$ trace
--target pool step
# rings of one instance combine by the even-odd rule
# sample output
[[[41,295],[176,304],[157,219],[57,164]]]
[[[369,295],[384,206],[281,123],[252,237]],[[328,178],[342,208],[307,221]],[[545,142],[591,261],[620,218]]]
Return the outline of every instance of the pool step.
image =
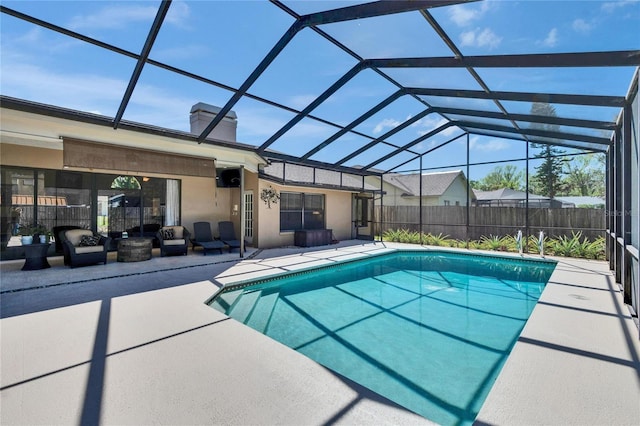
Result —
[[[250,315],[244,323],[258,331],[266,333],[270,322],[279,296],[279,292],[276,291],[268,293],[263,292],[262,296],[256,303]]]
[[[242,288],[237,290],[225,292],[216,297],[213,301],[209,303],[210,306],[219,311],[226,314],[233,309],[233,305],[236,304],[239,298],[242,294]]]
[[[258,290],[257,291],[253,291],[242,294],[242,297],[238,297],[234,302],[229,310],[227,314],[233,318],[241,322],[246,323],[248,319],[251,315],[257,303],[259,303],[262,291]]]

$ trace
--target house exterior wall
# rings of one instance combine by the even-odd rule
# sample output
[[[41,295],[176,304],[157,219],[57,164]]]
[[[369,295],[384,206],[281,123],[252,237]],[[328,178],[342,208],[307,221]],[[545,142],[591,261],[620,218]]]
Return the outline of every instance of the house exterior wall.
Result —
[[[193,223],[200,221],[210,222],[212,227],[212,231],[216,236],[217,230],[217,222],[224,220],[229,220],[230,215],[229,210],[229,206],[231,203],[231,188],[217,188],[215,179],[209,178],[183,176],[185,177],[176,177],[182,180],[181,189],[182,200],[181,207],[181,224],[189,229],[193,233]]]
[[[231,202],[233,188],[216,188],[215,179],[211,178],[188,176],[169,176],[156,173],[144,173],[145,176],[177,179],[181,181],[181,224],[191,231],[193,230],[193,223],[199,221],[210,221],[214,229],[219,220],[228,220],[231,216]],[[59,170],[63,169],[62,164],[62,150],[50,149],[4,143],[0,143],[0,161],[3,166],[12,166]],[[99,170],[83,168],[74,168],[75,171],[129,175],[137,175],[134,173],[120,170]]]
[[[460,206],[467,206],[467,199],[466,190],[467,192],[466,182],[459,175],[441,196],[422,196],[422,206],[430,206],[445,205],[445,201],[449,201],[450,205],[455,205],[457,201]],[[420,199],[416,196],[402,196],[403,190],[384,181],[383,188],[385,192],[383,200],[384,206],[420,206]],[[380,205],[380,201],[376,201],[376,205]]]
[[[456,202],[458,202],[460,206],[467,206],[467,186],[466,181],[459,176],[452,183],[447,189],[440,197],[439,204],[437,205],[445,205],[445,200],[449,201],[450,205],[456,205]]]
[[[63,153],[62,149],[51,149],[5,143],[0,143],[0,164],[5,165],[39,168],[56,169],[62,169],[63,165]]]
[[[383,189],[385,192],[383,200],[384,205],[405,205],[406,201],[405,197],[402,197],[403,191],[399,188],[393,185],[391,185],[384,181],[383,185]],[[379,205],[379,201],[375,203]]]
[[[162,135],[151,134],[125,129],[116,130],[101,125],[3,108],[0,115],[0,165],[42,169],[76,171],[137,176],[142,174],[131,171],[77,167],[65,168],[62,136],[120,147],[130,147],[203,158],[215,158],[216,168],[244,167],[244,190],[254,192],[254,229],[253,246],[262,248],[292,245],[294,240],[294,232],[280,232],[279,204],[269,209],[260,199],[260,190],[271,185],[279,192],[284,191],[325,194],[325,217],[326,227],[333,230],[334,237],[340,240],[352,238],[352,192],[279,185],[259,179],[257,166],[264,161],[255,154],[246,150],[195,143]],[[232,220],[237,236],[241,237],[241,214],[233,209],[234,205],[240,206],[244,199],[239,188],[218,188],[215,178],[144,172],[145,176],[181,180],[180,223],[192,231],[194,222],[207,221],[211,223],[213,233],[217,236],[217,222],[224,220]]]
[[[271,186],[279,193],[284,191],[319,194],[325,194],[325,216],[327,229],[332,229],[334,238],[341,240],[350,239],[352,235],[352,192],[336,191],[304,187],[286,186],[279,185],[265,180],[259,180],[259,190],[254,196],[255,209],[257,213],[258,219],[254,224],[254,229],[258,230],[253,242],[260,248],[269,248],[286,246],[294,244],[294,232],[280,232],[280,204],[272,204],[270,209],[259,197],[260,191]]]

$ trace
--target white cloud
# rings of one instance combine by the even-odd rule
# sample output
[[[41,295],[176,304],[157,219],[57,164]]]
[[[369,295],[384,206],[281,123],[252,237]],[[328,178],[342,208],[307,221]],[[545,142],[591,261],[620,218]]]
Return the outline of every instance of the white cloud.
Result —
[[[469,146],[471,150],[475,150],[479,151],[490,152],[499,151],[509,149],[509,143],[504,140],[500,139],[491,139],[485,142],[480,142],[478,135],[470,138],[469,142]]]
[[[473,46],[475,43],[475,37],[476,39],[475,31],[467,31],[469,32],[464,32],[460,35],[461,45],[462,46]]]
[[[491,29],[487,28],[480,30],[479,28],[474,30],[463,32],[460,36],[461,46],[486,47],[491,50],[499,46],[502,40],[502,37],[497,36]]]
[[[417,133],[420,137],[448,123],[448,120],[440,116],[436,115],[432,115],[424,118],[411,125],[411,127],[418,127]],[[449,136],[456,132],[458,128],[455,126],[451,126],[439,132],[437,135]]]
[[[150,25],[156,17],[158,10],[157,6],[151,6],[135,5],[124,3],[118,3],[98,9],[95,13],[87,15],[77,15],[72,17],[68,27],[74,30],[123,29],[128,26],[143,23]],[[186,28],[190,14],[190,8],[186,3],[180,1],[172,3],[163,22],[176,26]]]
[[[172,24],[179,27],[187,27],[187,23],[190,17],[190,8],[185,2],[181,1],[174,1],[171,5],[167,14],[165,18],[165,22]]]
[[[3,60],[2,73],[3,94],[10,95],[15,92],[20,98],[32,99],[56,105],[63,105],[83,110],[89,109],[96,110],[95,105],[112,105],[117,103],[126,89],[126,82],[120,80],[93,75],[74,73],[56,73],[38,66],[24,63],[14,62],[8,64]]]
[[[498,46],[501,42],[502,38],[498,36],[494,33],[488,28],[486,28],[478,35],[477,40],[479,47],[483,47],[487,46],[492,49]]]
[[[377,124],[376,125],[373,130],[373,134],[378,134],[382,133],[383,130],[388,128],[389,129],[394,128],[401,124],[401,122],[397,120],[389,118],[385,119],[384,119]]]
[[[122,29],[132,23],[148,22],[152,22],[157,12],[156,8],[152,6],[146,6],[120,4],[105,7],[93,14],[87,15],[77,15],[71,18],[70,28],[75,30],[86,29],[94,30],[97,29]]]
[[[554,29],[551,29],[547,35],[547,36],[542,42],[542,44],[549,47],[555,47],[558,41],[558,32],[556,28],[552,28]]]
[[[577,32],[585,34],[591,31],[592,27],[593,27],[592,24],[588,23],[585,20],[581,19],[577,19],[573,21],[572,26],[573,30]]]
[[[630,5],[637,4],[639,0],[618,0],[616,1],[603,3],[601,7],[604,11],[608,12],[612,12],[616,10]]]
[[[476,7],[461,5],[450,6],[449,13],[450,20],[460,27],[467,26],[473,23],[473,21],[479,20],[490,8],[490,1],[483,1],[480,5],[480,7]]]

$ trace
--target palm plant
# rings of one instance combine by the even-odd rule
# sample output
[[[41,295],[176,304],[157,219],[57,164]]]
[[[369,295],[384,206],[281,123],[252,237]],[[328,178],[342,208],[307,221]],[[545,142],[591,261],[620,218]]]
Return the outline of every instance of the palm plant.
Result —
[[[501,248],[503,244],[500,237],[492,235],[488,236],[490,237],[483,236],[481,237],[480,242],[480,247],[484,249],[496,251],[500,249]]]

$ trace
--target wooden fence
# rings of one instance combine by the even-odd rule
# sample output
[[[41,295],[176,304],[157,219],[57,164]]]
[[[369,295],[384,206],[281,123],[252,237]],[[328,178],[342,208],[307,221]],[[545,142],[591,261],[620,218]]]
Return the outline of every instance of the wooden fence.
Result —
[[[460,240],[474,240],[491,235],[495,236],[514,235],[520,230],[527,234],[526,224],[528,220],[528,235],[537,235],[542,229],[549,237],[571,236],[572,232],[578,232],[592,240],[598,237],[604,237],[605,221],[605,209],[569,208],[529,208],[527,221],[527,209],[516,207],[469,207],[469,226],[467,226],[467,206],[422,206],[422,232],[435,235],[442,234]],[[377,235],[389,229],[407,229],[413,231],[420,231],[420,208],[416,206],[384,206],[381,210],[380,206],[376,206],[374,213],[375,231]]]
[[[66,225],[73,225],[88,229],[91,229],[92,219],[92,212],[89,206],[71,206],[67,207],[53,206],[38,206],[38,224],[50,230],[55,226]],[[124,208],[118,207],[116,208],[110,208],[108,213],[109,223],[98,223],[99,227],[107,227],[114,230],[124,230],[140,224],[140,207],[126,207],[126,212]],[[31,206],[22,206],[21,214],[19,220],[20,225],[31,225],[35,224],[34,215],[34,208]],[[143,209],[143,223],[158,223],[157,209],[149,207]],[[162,207],[160,217],[164,217],[164,207]]]

